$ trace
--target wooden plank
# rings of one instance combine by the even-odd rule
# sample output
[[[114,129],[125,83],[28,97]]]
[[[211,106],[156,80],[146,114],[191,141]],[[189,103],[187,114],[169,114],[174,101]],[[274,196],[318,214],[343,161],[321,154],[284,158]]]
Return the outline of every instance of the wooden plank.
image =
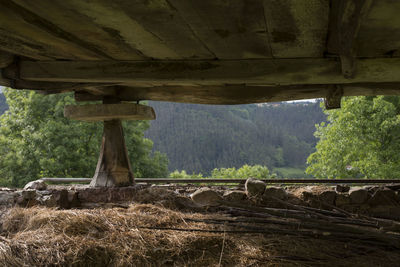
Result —
[[[36,0],[34,6],[30,0],[12,0],[14,2],[38,16],[52,23],[53,24],[62,30],[71,34],[86,47],[91,47],[98,51],[100,51],[110,58],[115,59],[135,60],[144,59],[143,55],[133,47],[132,47],[123,40],[117,31],[111,28],[107,28],[97,24],[95,19],[93,19],[83,14],[81,14],[79,9],[74,8],[70,1],[44,0]]]
[[[153,35],[169,48],[174,51],[177,56],[176,58],[185,59],[195,58],[208,59],[214,58],[214,56],[192,31],[182,18],[176,9],[172,6],[168,0],[148,1],[141,0],[137,1],[129,1],[119,0],[115,1],[99,0],[97,2],[109,7],[120,12],[124,12],[133,21],[135,21],[143,27],[147,31]]]
[[[148,30],[135,19],[132,18],[121,6],[118,2],[97,0],[91,1],[69,0],[67,4],[75,10],[79,10],[79,13],[85,16],[96,23],[99,28],[108,30],[112,32],[121,40],[129,46],[140,52],[140,53],[146,57],[161,59],[177,59],[182,58],[161,39],[156,35]],[[157,2],[151,2],[150,5]]]
[[[270,58],[271,55],[263,11],[262,1],[258,0],[230,1],[216,0],[169,0],[170,4],[177,9],[186,22],[197,36],[204,44],[210,50],[220,59],[237,59],[260,58]]]
[[[358,56],[363,57],[381,57],[385,55],[388,56],[399,56],[400,54],[399,47],[400,49],[400,1],[392,0],[375,0],[373,3],[367,15],[363,20],[360,29],[357,40]]]
[[[328,40],[328,51],[331,53],[335,53],[340,55],[342,66],[342,73],[347,78],[351,78],[355,75],[356,69],[356,42],[362,20],[367,15],[373,0],[352,0],[350,1],[340,0],[338,1],[333,1],[330,16],[330,22]]]
[[[10,79],[4,78],[1,72],[1,68],[0,71],[0,86],[11,87],[12,85],[12,83]]]
[[[120,119],[121,120],[155,120],[155,113],[153,109],[148,106],[130,103],[124,103],[122,104],[101,104],[79,105],[69,105],[65,106],[64,111],[64,116],[68,118],[76,120],[91,121],[104,121]]]
[[[37,90],[42,91],[57,90],[70,91],[88,88],[107,86],[111,86],[113,84],[107,83],[73,83],[65,82],[67,83],[54,82],[34,81],[18,80],[14,80],[13,83],[13,88],[18,89]]]
[[[153,100],[175,102],[203,104],[242,104],[272,102],[317,98],[332,98],[332,88],[341,87],[343,96],[374,95],[400,95],[400,83],[386,84],[358,84],[336,85],[313,85],[291,86],[247,86],[243,85],[215,86],[162,86],[149,88],[129,87],[125,87],[119,86],[114,96],[123,101]],[[75,101],[98,101],[102,100],[106,94],[102,95],[95,95],[85,91],[75,92]],[[107,91],[107,87],[102,89]]]
[[[315,57],[322,57],[325,49],[326,35],[328,27],[329,10],[330,0],[263,0],[264,6],[265,18],[267,25],[272,53],[275,58]]]
[[[8,66],[12,63],[13,63],[14,59],[14,55],[11,54],[0,50],[0,68],[4,68]]]
[[[291,59],[207,61],[80,61],[48,61],[38,62],[22,60],[19,64],[19,79],[37,81],[70,82],[123,83],[134,86],[143,83],[148,83],[171,86],[240,84],[253,85],[289,85],[322,84],[374,83],[381,82],[400,82],[400,58],[358,59],[358,74],[351,80],[344,78],[341,74],[341,63],[332,58],[328,59]]]
[[[50,52],[46,54],[45,46],[25,37],[17,36],[15,32],[11,30],[6,29],[2,29],[0,25],[0,49],[9,52],[10,54],[14,54],[22,56],[33,59],[41,60],[45,60],[52,59]],[[52,57],[55,58],[57,57]]]
[[[328,91],[326,86],[301,86],[279,87],[253,86],[246,86],[242,85],[234,86],[163,86],[147,88],[129,87],[119,87],[118,92],[115,96],[122,101],[130,101],[153,100],[188,103],[205,104],[238,104],[257,103],[316,98],[314,97],[325,97]],[[98,101],[102,100],[104,96],[98,95],[94,95],[84,91],[75,92],[75,100],[79,102],[82,101]]]
[[[0,49],[11,52],[14,54],[34,58],[77,59],[85,59],[89,60],[98,59],[105,59],[106,57],[91,47],[84,47],[81,42],[78,44],[79,39],[60,29],[50,22],[38,16],[8,0],[0,0],[0,30],[1,34],[0,41]],[[32,50],[32,54],[28,53]]]

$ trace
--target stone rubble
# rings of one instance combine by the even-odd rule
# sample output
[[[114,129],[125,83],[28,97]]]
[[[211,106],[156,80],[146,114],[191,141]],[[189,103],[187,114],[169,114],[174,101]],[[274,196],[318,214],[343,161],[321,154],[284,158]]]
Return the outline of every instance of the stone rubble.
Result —
[[[266,188],[266,183],[263,182],[263,181],[252,178],[248,178],[245,184],[245,189],[247,196],[252,197],[262,196]]]

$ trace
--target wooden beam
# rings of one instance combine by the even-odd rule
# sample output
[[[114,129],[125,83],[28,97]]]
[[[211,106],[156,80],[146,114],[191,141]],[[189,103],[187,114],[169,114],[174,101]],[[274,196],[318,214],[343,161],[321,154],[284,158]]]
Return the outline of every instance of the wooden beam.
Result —
[[[327,110],[340,108],[341,106],[341,99],[343,95],[343,88],[340,86],[331,86],[330,90],[329,90],[327,95],[325,99],[324,98],[325,106],[325,107]]]
[[[0,50],[0,68],[4,68],[8,66],[13,63],[14,59],[14,55]]]
[[[122,104],[101,104],[79,105],[69,105],[65,106],[64,111],[64,116],[71,119],[87,121],[103,121],[120,119],[125,120],[155,120],[155,113],[152,107],[143,105],[128,103],[124,103]]]
[[[37,61],[20,61],[19,78],[25,80],[40,81],[88,83],[124,83],[133,86],[139,86],[143,84],[178,86],[200,85],[246,84],[251,85],[289,85],[322,84],[374,83],[379,82],[400,82],[400,58],[390,58],[358,59],[358,74],[351,80],[344,78],[341,74],[341,64],[336,59],[330,58],[323,59],[281,59],[259,60],[194,61]]]
[[[134,178],[130,162],[128,155],[124,137],[122,124],[120,120],[112,120],[108,121],[104,121],[104,126],[102,142],[99,158],[94,176],[90,184],[93,187],[105,187],[126,186],[134,185]]]
[[[2,74],[1,73],[1,69],[0,71],[0,86],[11,87],[12,85],[12,81],[9,79],[4,78]]]
[[[330,31],[328,39],[328,52],[339,54],[342,65],[342,73],[347,78],[354,78],[356,71],[356,43],[361,23],[371,7],[372,0],[339,0],[335,1],[332,1],[330,20]]]
[[[152,100],[175,102],[203,104],[241,104],[271,102],[317,98],[325,98],[330,95],[332,88],[341,87],[343,96],[374,95],[400,95],[400,83],[371,83],[367,84],[357,83],[352,84],[326,85],[267,86],[226,85],[218,86],[161,86],[148,88],[121,86],[117,87],[115,96],[122,101],[129,101]],[[95,95],[85,91],[75,92],[75,100],[79,102],[82,101],[102,101],[105,95]],[[103,90],[108,90],[106,86]]]
[[[263,0],[264,7],[265,21],[267,26],[272,53],[275,58],[322,57],[325,50],[326,42],[326,34],[328,29],[329,11],[329,6],[331,1],[309,0]]]
[[[270,50],[264,16],[263,1],[233,1],[197,0],[168,0],[168,4],[178,11],[180,15],[192,30],[195,36],[207,49],[213,53],[215,58],[222,59],[263,58],[271,58],[272,55]]]
[[[220,86],[171,86],[143,87],[137,87],[119,86],[115,96],[122,101],[130,101],[153,100],[175,102],[203,104],[236,104],[259,103],[303,99],[307,99],[319,97],[325,97],[327,93],[327,86],[323,85],[287,86],[267,86],[224,85]],[[103,99],[105,95],[95,95],[85,91],[79,91],[75,93],[75,100],[79,102],[86,101],[99,101]]]

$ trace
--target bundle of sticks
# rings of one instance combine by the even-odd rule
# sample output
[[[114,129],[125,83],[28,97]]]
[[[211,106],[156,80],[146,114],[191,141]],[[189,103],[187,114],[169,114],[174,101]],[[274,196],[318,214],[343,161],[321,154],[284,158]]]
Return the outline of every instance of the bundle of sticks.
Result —
[[[400,222],[392,220],[371,217],[358,214],[353,214],[333,206],[331,210],[320,209],[297,205],[284,201],[275,199],[287,207],[282,209],[259,206],[251,206],[238,203],[222,202],[220,208],[220,214],[203,218],[185,218],[185,220],[209,224],[212,228],[205,231],[216,232],[279,234],[301,236],[309,236],[327,239],[347,241],[356,241],[367,244],[382,247],[386,249],[400,249]]]

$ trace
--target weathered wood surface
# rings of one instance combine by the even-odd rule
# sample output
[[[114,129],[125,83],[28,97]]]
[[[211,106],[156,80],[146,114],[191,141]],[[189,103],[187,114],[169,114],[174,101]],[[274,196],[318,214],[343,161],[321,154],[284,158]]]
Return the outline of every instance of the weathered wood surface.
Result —
[[[104,121],[104,128],[101,148],[98,162],[94,176],[89,186],[98,187],[103,187],[126,186],[132,185],[134,182],[134,177],[131,168],[124,137],[121,120]]]
[[[329,90],[327,95],[325,99],[325,107],[327,110],[332,109],[336,109],[341,107],[341,99],[343,95],[343,88],[340,86],[331,86],[330,90]]]
[[[116,119],[125,120],[155,120],[155,113],[153,108],[144,105],[129,103],[118,103],[116,104],[99,104],[77,105],[69,105],[65,106],[64,111],[64,116],[71,119],[87,121],[99,121],[118,120]]]
[[[265,16],[272,53],[274,57],[281,58],[316,57],[322,57],[325,49],[326,35],[328,27],[329,11],[329,0],[271,0],[269,1],[263,1]]]
[[[254,103],[273,102],[302,99],[319,98],[327,98],[333,85],[313,85],[291,86],[257,86],[235,85],[223,85],[221,86],[160,86],[148,88],[149,87],[120,87],[115,95],[123,101],[137,101],[149,99],[154,100],[175,102],[205,104],[245,104]],[[341,85],[344,96],[371,95],[400,95],[400,83],[396,84],[389,84],[375,84],[371,86],[364,84],[355,84]],[[75,92],[75,101],[101,101],[105,95],[96,95],[83,91]]]
[[[341,75],[341,65],[338,60],[330,58],[324,59],[276,59],[256,60],[196,61],[61,61],[20,61],[20,79],[36,81],[73,82],[122,83],[139,86],[144,84],[180,86],[191,85],[210,85],[233,84],[262,85],[291,85],[314,84],[337,84],[391,82],[400,82],[400,58],[387,58],[359,59],[357,75],[350,80]]]
[[[362,21],[369,11],[372,4],[373,0],[339,0],[332,2],[330,24],[330,34],[328,37],[328,51],[340,55],[342,66],[342,73],[347,78],[353,78],[356,71],[356,61],[357,49],[356,44],[359,31]]]
[[[272,57],[271,50],[269,44],[263,9],[263,2],[256,0],[232,1],[225,1],[205,0],[201,1],[193,0],[170,0],[169,2],[173,7],[177,9],[185,21],[190,27],[198,38],[213,54],[215,58],[222,59],[261,58],[268,58]]]
[[[85,92],[94,95],[111,95],[113,89],[105,84],[127,88],[137,96],[128,98],[216,104],[276,101],[328,96],[327,85],[339,85],[343,87],[343,94],[355,94],[364,95],[372,92],[397,93],[396,89],[382,90],[381,83],[399,84],[400,14],[400,2],[391,0],[246,0],[242,1],[204,0],[111,1],[103,0],[84,1],[76,0],[35,0],[35,5],[27,0],[0,0],[0,84],[18,88],[25,88],[55,93],[68,91]],[[345,86],[356,83],[363,86],[349,89]],[[320,85],[321,89],[316,88],[304,89],[308,85]],[[263,85],[263,89],[250,88]],[[207,100],[207,91],[211,92]],[[300,86],[289,88],[285,86]]]

